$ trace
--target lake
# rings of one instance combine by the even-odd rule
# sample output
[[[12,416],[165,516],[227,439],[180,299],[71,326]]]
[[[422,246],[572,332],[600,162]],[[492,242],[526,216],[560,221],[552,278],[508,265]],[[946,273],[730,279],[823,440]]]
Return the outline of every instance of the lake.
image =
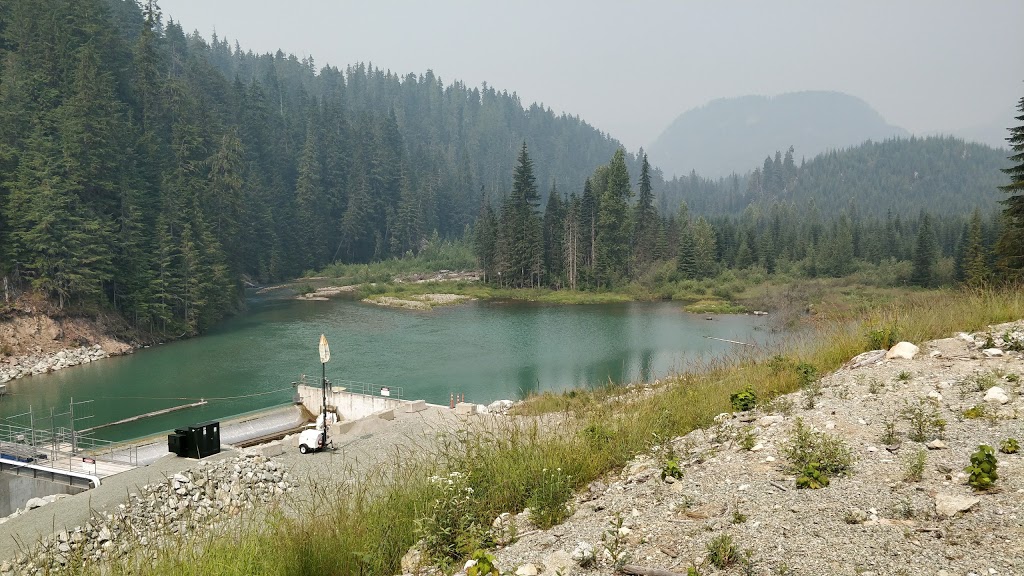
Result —
[[[352,389],[389,387],[393,395],[447,405],[451,394],[464,394],[466,401],[486,404],[498,399],[519,399],[530,393],[660,378],[695,361],[723,355],[743,347],[707,337],[762,343],[769,337],[766,318],[740,315],[707,316],[684,313],[678,303],[637,303],[563,306],[512,302],[476,302],[426,311],[390,309],[343,299],[323,301],[259,298],[250,300],[249,311],[228,320],[201,337],[155,346],[124,356],[7,383],[9,393],[0,402],[0,416],[7,417],[32,410],[37,428],[49,428],[52,408],[54,426],[68,426],[69,403],[74,399],[77,430],[207,398],[209,404],[95,431],[95,437],[119,441],[154,434],[200,421],[220,419],[291,402],[293,381],[305,380],[318,385],[321,371],[317,345],[321,332],[327,336],[332,354],[325,373],[333,385]],[[27,416],[14,421],[28,426]]]

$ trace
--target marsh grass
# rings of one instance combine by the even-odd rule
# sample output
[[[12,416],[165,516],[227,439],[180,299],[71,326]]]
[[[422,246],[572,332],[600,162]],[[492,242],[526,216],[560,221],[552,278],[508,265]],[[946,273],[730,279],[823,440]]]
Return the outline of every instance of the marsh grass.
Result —
[[[849,307],[816,319],[814,331],[783,345],[781,353],[793,363],[774,363],[761,357],[742,356],[703,365],[666,380],[650,394],[635,387],[611,386],[560,394],[542,393],[517,408],[517,413],[536,417],[512,420],[513,424],[478,431],[451,433],[436,449],[417,458],[395,461],[344,485],[314,487],[314,497],[290,513],[282,512],[207,539],[162,550],[145,572],[153,574],[213,575],[232,574],[331,574],[352,575],[400,573],[400,559],[417,540],[416,523],[428,515],[440,492],[428,478],[457,471],[465,475],[473,497],[457,512],[469,521],[448,524],[487,527],[502,512],[519,512],[545,487],[543,470],[562,469],[572,490],[626,464],[630,458],[661,440],[711,426],[715,415],[730,410],[729,396],[751,383],[758,398],[768,400],[799,389],[802,376],[790,366],[806,362],[826,374],[869,347],[865,335],[870,327],[889,326],[905,340],[918,342],[1024,317],[1024,291],[912,291],[899,300],[882,306]],[[455,534],[456,555],[471,555],[472,534]],[[135,574],[137,566],[116,563],[103,569],[108,574]],[[450,567],[458,559],[434,559]]]

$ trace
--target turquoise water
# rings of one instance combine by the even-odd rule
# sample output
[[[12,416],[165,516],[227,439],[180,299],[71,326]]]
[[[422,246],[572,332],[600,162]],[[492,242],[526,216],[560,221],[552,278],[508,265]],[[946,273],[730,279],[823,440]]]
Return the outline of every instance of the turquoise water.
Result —
[[[88,402],[74,406],[78,430],[206,398],[208,405],[94,431],[95,437],[120,440],[152,434],[205,420],[218,419],[290,402],[292,395],[291,383],[305,376],[311,384],[318,384],[321,370],[317,346],[320,334],[326,334],[332,354],[325,373],[335,385],[353,386],[342,381],[358,381],[402,391],[402,397],[447,405],[451,394],[464,394],[467,401],[479,403],[522,398],[526,393],[659,378],[696,360],[721,355],[739,347],[705,336],[760,343],[768,337],[764,319],[751,316],[715,316],[713,320],[683,312],[677,303],[656,303],[561,306],[520,303],[477,302],[425,311],[389,309],[348,300],[312,301],[271,299],[251,301],[249,311],[229,320],[202,337],[151,347],[128,355],[8,383],[9,394],[0,401],[0,417],[33,411],[37,428],[49,428],[51,407],[57,414],[68,412],[69,401]],[[68,415],[53,418],[55,426],[68,426]]]

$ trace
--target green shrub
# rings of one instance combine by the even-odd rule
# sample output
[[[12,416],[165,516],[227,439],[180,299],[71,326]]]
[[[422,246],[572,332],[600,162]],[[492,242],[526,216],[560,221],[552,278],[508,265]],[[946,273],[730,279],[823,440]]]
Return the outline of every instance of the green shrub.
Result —
[[[888,349],[895,345],[899,340],[897,332],[893,326],[874,329],[867,331],[867,338],[869,345],[872,350],[883,349]]]
[[[1019,452],[1020,447],[1018,441],[1014,438],[1007,438],[1001,442],[999,447],[999,451],[1006,454],[1014,454]]]
[[[899,434],[896,428],[896,417],[895,413],[891,413],[883,417],[883,433],[879,438],[882,443],[888,445],[898,444],[899,440]]]
[[[734,393],[729,397],[734,411],[747,411],[755,409],[757,400],[756,393],[749,384],[742,391]]]
[[[315,291],[315,289],[312,285],[308,284],[302,284],[304,285],[296,286],[295,289],[296,293],[300,295],[305,295],[311,293]]]
[[[739,558],[739,553],[735,545],[731,536],[727,534],[721,534],[710,541],[707,545],[708,561],[716,567],[720,569],[726,568],[736,563]]]
[[[829,485],[829,478],[820,469],[820,464],[817,462],[811,462],[805,466],[801,473],[796,479],[796,485],[798,489],[820,489]]]
[[[905,462],[904,480],[908,482],[918,482],[922,479],[927,457],[927,451],[923,449],[919,449],[916,453],[909,457]]]
[[[988,490],[998,478],[997,469],[997,460],[991,446],[985,445],[979,445],[977,451],[970,455],[970,464],[963,470],[969,474],[968,484],[978,491]]]
[[[672,458],[666,460],[661,472],[661,479],[664,481],[668,476],[676,479],[681,479],[683,475],[682,469],[680,468],[676,459]]]
[[[902,381],[909,381],[912,377],[912,373],[904,370],[900,372],[897,376],[897,380]]]
[[[840,438],[821,432],[812,430],[803,423],[802,419],[797,418],[793,432],[787,443],[782,447],[782,454],[789,462],[791,472],[803,473],[810,464],[814,463],[820,471],[828,475],[841,475],[847,473],[852,468],[853,460],[853,455],[847,444]]]
[[[416,520],[416,533],[423,543],[423,549],[432,560],[443,566],[452,565],[476,549],[486,546],[486,530],[477,524],[472,514],[472,489],[465,474],[455,471],[445,476],[433,476],[428,480],[437,490],[437,494],[426,515]]]
[[[965,419],[979,419],[985,417],[987,414],[987,407],[983,404],[978,404],[963,411],[962,414]]]
[[[482,549],[477,549],[470,558],[476,563],[466,570],[467,576],[500,576],[500,571],[496,565],[496,559],[493,555]]]
[[[915,404],[905,404],[900,414],[910,423],[910,432],[908,436],[913,442],[924,442],[931,438],[941,437],[946,427],[946,421],[940,417],[938,409],[923,399],[919,399]]]
[[[563,522],[571,513],[571,509],[567,504],[573,494],[572,478],[560,468],[554,470],[544,469],[541,474],[540,483],[530,496],[528,501],[531,522],[543,530]]]

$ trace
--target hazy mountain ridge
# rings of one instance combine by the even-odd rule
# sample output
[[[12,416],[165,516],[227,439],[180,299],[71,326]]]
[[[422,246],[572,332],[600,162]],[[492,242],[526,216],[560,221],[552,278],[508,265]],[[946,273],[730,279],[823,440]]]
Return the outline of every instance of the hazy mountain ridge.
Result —
[[[724,176],[734,172],[742,173],[763,161],[766,151],[781,150],[794,146],[800,155],[808,158],[831,149],[853,146],[865,141],[910,136],[905,129],[887,124],[880,114],[860,98],[837,92],[805,91],[771,97],[754,95],[714,100],[701,107],[684,112],[657,138],[648,151],[653,164],[659,166],[667,176],[688,174],[692,171],[711,177]]]

